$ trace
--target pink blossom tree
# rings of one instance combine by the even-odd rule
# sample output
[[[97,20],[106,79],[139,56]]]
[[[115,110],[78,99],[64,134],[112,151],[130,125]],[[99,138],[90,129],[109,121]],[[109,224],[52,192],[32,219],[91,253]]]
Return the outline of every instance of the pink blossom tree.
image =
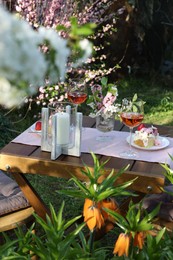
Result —
[[[118,9],[117,12],[111,11],[113,4],[112,0],[94,0],[86,1],[64,0],[16,0],[16,11],[25,19],[35,28],[39,26],[51,27],[56,28],[57,25],[61,24],[66,27],[70,26],[69,18],[73,16],[77,17],[79,24],[84,24],[90,22],[97,24],[97,29],[94,35],[90,38],[94,43],[94,48],[95,54],[87,63],[85,67],[85,77],[87,81],[95,79],[99,80],[101,76],[112,74],[117,68],[117,64],[110,65],[109,61],[107,59],[109,55],[107,48],[109,45],[109,38],[116,29],[116,17],[121,14]],[[82,73],[83,69],[77,71]],[[121,9],[121,13],[124,11]]]
[[[69,0],[16,0],[15,7],[16,11],[22,18],[26,20],[36,29],[40,26],[51,27],[56,29],[57,25],[64,25],[67,29],[70,25],[70,17],[77,17],[78,23],[81,24],[85,24],[91,22],[97,25],[94,35],[89,37],[93,44],[94,54],[82,67],[78,67],[76,70],[69,68],[69,77],[76,77],[76,75],[81,78],[84,78],[84,81],[89,82],[92,86],[92,84],[100,81],[103,76],[109,76],[114,75],[118,67],[116,60],[113,62],[112,56],[110,54],[110,48],[112,48],[110,42],[112,35],[116,33],[116,25],[117,17],[121,15],[124,11],[122,7],[122,2],[115,10],[113,0],[89,0],[85,1]],[[66,34],[62,31],[58,33],[60,33],[66,37]]]

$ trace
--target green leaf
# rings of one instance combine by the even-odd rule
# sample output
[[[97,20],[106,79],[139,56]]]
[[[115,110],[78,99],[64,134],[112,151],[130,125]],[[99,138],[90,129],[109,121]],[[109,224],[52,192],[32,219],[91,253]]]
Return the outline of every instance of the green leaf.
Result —
[[[137,225],[137,230],[140,231],[145,231],[152,230],[153,229],[153,225],[150,223],[142,222]]]
[[[57,190],[56,192],[60,194],[66,195],[71,197],[82,198],[86,198],[87,197],[86,193],[81,192],[81,190],[76,191],[78,190]]]
[[[78,179],[74,177],[75,178],[72,178],[75,183],[81,190],[82,191],[86,194],[88,194],[88,190],[83,183],[78,180]]]
[[[81,27],[83,28],[78,28],[76,32],[76,35],[83,36],[87,36],[92,34],[93,32],[92,28],[86,27]]]
[[[148,214],[147,213],[146,219],[147,217],[148,221],[151,221],[154,217],[158,215],[160,208],[161,203],[158,204],[160,205],[157,205],[155,209],[151,212]]]
[[[138,109],[136,105],[133,105],[132,107],[132,111],[135,113],[139,112],[138,111]]]
[[[132,102],[136,102],[136,101],[138,97],[136,93],[135,93],[132,99]]]
[[[66,223],[64,225],[64,230],[66,230],[68,228],[78,220],[81,219],[82,215],[80,215],[70,220]],[[81,227],[80,228],[85,226],[86,224],[87,223],[83,222]]]
[[[62,226],[62,222],[63,218],[62,220],[62,215],[65,203],[63,202],[65,201],[63,201],[59,210],[58,213],[57,217],[55,217],[55,220],[57,218],[58,230],[60,230]],[[51,208],[53,208],[52,206]]]
[[[68,29],[63,25],[57,25],[56,28],[57,31],[67,31]]]
[[[107,77],[103,77],[102,76],[101,81],[102,86],[106,86],[108,82],[108,78]]]
[[[129,224],[125,218],[120,214],[107,208],[103,208],[104,210],[105,211],[111,215],[115,220],[117,225],[124,230],[124,231],[128,229],[129,225]]]
[[[164,234],[166,230],[166,227],[165,227],[161,229],[158,233],[156,237],[156,242],[158,245],[161,239],[162,239]]]
[[[167,172],[163,172],[163,174],[173,185],[173,170],[171,169],[170,168],[167,164],[160,164],[166,171]],[[173,158],[169,155],[171,158],[171,159]]]
[[[70,16],[70,21],[72,26],[75,27],[77,27],[78,23],[78,21],[77,17],[72,16],[71,18]]]

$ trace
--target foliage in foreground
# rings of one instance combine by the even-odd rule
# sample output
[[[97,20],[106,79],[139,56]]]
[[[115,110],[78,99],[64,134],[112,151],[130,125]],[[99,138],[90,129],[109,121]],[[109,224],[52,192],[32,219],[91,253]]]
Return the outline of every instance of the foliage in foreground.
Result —
[[[20,227],[15,231],[16,235],[16,239],[12,239],[4,234],[5,240],[4,245],[0,246],[0,254],[3,260],[16,259],[23,259],[24,260],[31,259],[32,255],[36,255],[39,259],[48,260],[63,259],[67,260],[86,259],[96,260],[117,259],[141,259],[139,260],[148,259],[172,259],[173,255],[173,240],[167,232],[165,228],[160,231],[154,236],[150,234],[147,234],[142,248],[140,248],[140,243],[138,244],[127,243],[129,238],[126,234],[121,233],[115,244],[119,243],[118,248],[119,246],[118,257],[116,254],[114,249],[115,256],[110,256],[110,250],[113,251],[113,244],[108,248],[104,248],[97,242],[91,239],[91,236],[88,240],[84,229],[85,223],[75,227],[73,231],[68,232],[71,225],[80,217],[78,217],[66,222],[62,216],[62,211],[64,207],[63,203],[57,215],[51,205],[51,218],[47,217],[47,222],[45,222],[39,217],[35,215],[36,221],[37,229],[42,229],[42,235],[33,234],[34,225],[25,233]],[[128,214],[133,210],[136,205],[132,205],[129,209]],[[129,252],[126,256],[127,246],[130,246]],[[91,242],[93,250],[91,252]],[[140,240],[134,240],[135,243]],[[118,232],[115,237],[118,236]]]
[[[40,259],[50,260],[59,259],[63,260],[80,259],[104,260],[122,259],[130,260],[134,259],[138,260],[155,259],[173,259],[173,238],[172,234],[168,234],[165,227],[159,231],[155,229],[152,223],[153,218],[158,214],[159,206],[149,213],[142,209],[141,203],[136,204],[130,203],[126,216],[122,216],[120,211],[113,207],[114,205],[110,199],[109,195],[116,195],[117,187],[113,188],[113,177],[112,173],[108,179],[104,179],[98,183],[99,178],[102,177],[104,162],[100,165],[96,156],[92,153],[94,161],[94,172],[90,172],[90,170],[86,165],[86,171],[82,172],[89,177],[90,182],[85,188],[79,180],[72,178],[79,188],[78,192],[66,192],[71,196],[76,196],[85,199],[83,215],[85,221],[78,225],[77,223],[81,216],[79,216],[67,221],[63,218],[64,202],[62,204],[57,215],[52,205],[50,205],[51,217],[47,216],[46,222],[35,214],[36,230],[40,230],[40,234],[32,232],[35,227],[34,224],[26,233],[19,227],[15,232],[17,238],[11,238],[4,234],[5,243],[0,246],[0,254],[3,260],[16,259],[31,259],[32,255],[36,255]],[[115,237],[115,245],[112,244],[104,248],[95,239],[95,235],[105,224],[108,217],[110,222],[119,227],[119,229],[111,227],[112,233]],[[164,167],[168,172],[168,176],[173,174],[170,169]],[[86,212],[93,212],[94,214],[87,215]],[[169,179],[172,183],[172,176]],[[97,211],[101,212],[100,216]],[[103,223],[100,219],[104,219]],[[123,188],[122,189],[126,188],[126,184]],[[88,220],[91,225],[88,225]]]

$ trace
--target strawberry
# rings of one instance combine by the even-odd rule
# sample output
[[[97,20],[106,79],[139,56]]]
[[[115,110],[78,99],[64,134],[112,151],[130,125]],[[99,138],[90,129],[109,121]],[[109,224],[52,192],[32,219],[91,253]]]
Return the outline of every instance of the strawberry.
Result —
[[[145,128],[145,123],[144,125],[143,123],[139,125],[137,129],[139,131],[143,128]]]
[[[35,129],[36,131],[40,131],[41,129],[41,121],[37,121],[35,125]]]

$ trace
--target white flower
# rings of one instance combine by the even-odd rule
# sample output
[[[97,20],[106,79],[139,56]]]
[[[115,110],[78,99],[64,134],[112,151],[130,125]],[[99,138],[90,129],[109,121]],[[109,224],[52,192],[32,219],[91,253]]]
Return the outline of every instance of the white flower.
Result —
[[[37,92],[39,87],[44,84],[47,77],[49,78],[49,82],[56,83],[60,78],[63,79],[66,71],[67,58],[70,52],[66,45],[67,45],[66,40],[62,39],[56,32],[51,29],[40,28],[39,31],[34,31],[30,25],[25,20],[20,20],[15,16],[11,14],[0,6],[0,78],[1,82],[0,87],[1,99],[0,104],[9,107],[14,105],[18,105],[22,98],[28,95],[31,95]],[[50,44],[47,46],[53,49],[54,58],[53,63],[51,59],[47,59],[47,54],[40,51],[39,46],[44,44],[46,41]]]
[[[53,80],[54,82],[58,81],[58,75],[61,80],[64,80],[64,77],[66,70],[67,59],[70,53],[70,51],[68,47],[67,46],[67,41],[59,36],[53,29],[49,28],[40,27],[38,31],[43,41],[45,40],[49,42],[49,48],[55,51],[54,63],[52,67],[53,68],[49,67],[50,73],[49,75],[52,81]]]
[[[43,82],[44,76],[46,69],[46,65],[43,56],[38,49],[39,38],[37,33],[31,29],[29,25],[26,22],[17,20],[15,17],[6,12],[2,9],[0,9],[0,25],[1,23],[0,32],[0,76],[6,78],[7,80],[15,82],[17,86],[21,82],[27,82],[28,85],[33,84],[37,85]]]
[[[83,53],[82,57],[77,60],[73,65],[74,69],[75,68],[83,63],[87,61],[87,59],[91,56],[92,52],[92,45],[90,41],[86,39],[84,39],[79,42],[79,46]]]
[[[8,107],[19,104],[23,99],[26,96],[32,95],[37,92],[39,87],[46,85],[46,81],[50,84],[55,84],[60,80],[64,80],[66,71],[66,66],[68,58],[70,54],[70,50],[67,46],[67,41],[61,37],[54,29],[40,27],[36,32],[25,20],[19,20],[18,18],[7,11],[1,6],[0,9],[0,84],[0,91],[1,95],[0,100],[0,104]],[[92,54],[92,44],[87,40],[85,39],[79,42],[79,46],[83,55],[76,62],[75,67],[76,67],[86,60]]]
[[[0,104],[7,107],[8,108],[12,107],[18,104],[19,105],[22,103],[20,102],[24,102],[24,98],[26,94],[27,93],[23,90],[19,90],[16,86],[10,84],[10,82],[4,78],[1,78],[0,76]]]

